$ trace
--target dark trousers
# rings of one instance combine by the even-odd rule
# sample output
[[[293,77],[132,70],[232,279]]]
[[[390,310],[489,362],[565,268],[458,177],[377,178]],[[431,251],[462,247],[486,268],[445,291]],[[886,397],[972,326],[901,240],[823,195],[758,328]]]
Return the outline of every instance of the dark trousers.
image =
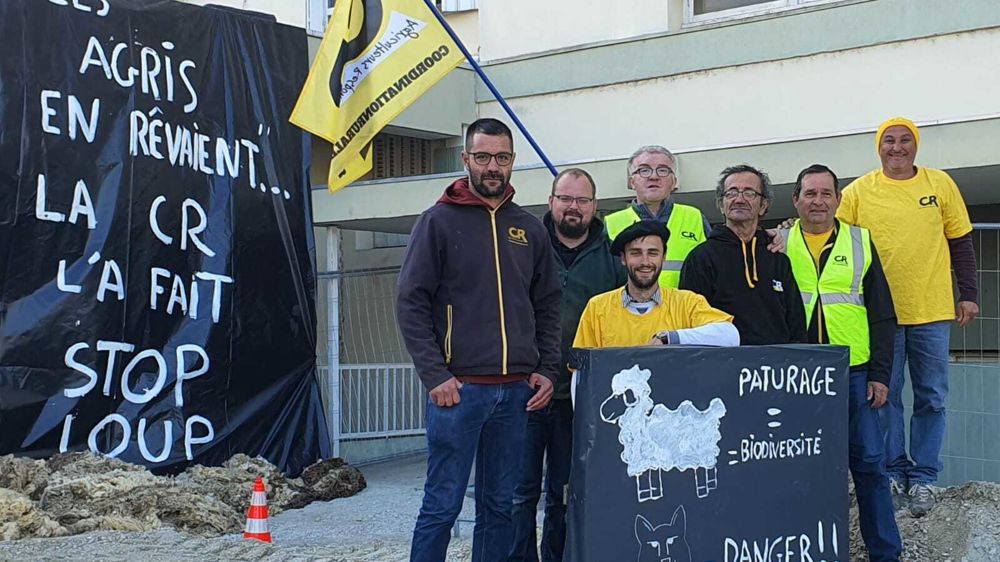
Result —
[[[513,511],[515,531],[509,562],[558,562],[562,560],[566,533],[564,491],[568,483],[572,457],[573,415],[571,400],[552,400],[544,410],[531,412],[529,416],[519,483],[515,489]],[[536,543],[536,509],[542,491],[543,475],[543,458],[545,466],[545,506],[540,559]]]
[[[854,480],[862,537],[872,562],[898,562],[902,552],[902,542],[895,519],[888,477],[885,470],[885,450],[879,421],[878,410],[872,409],[866,398],[867,390],[867,373],[863,371],[852,371],[850,375],[849,413],[849,466]]]
[[[461,402],[449,408],[435,406],[428,397],[427,410],[428,465],[423,501],[413,535],[410,562],[445,562],[451,529],[461,511],[472,466],[475,459],[475,522],[472,562],[500,562],[506,560],[513,537],[511,513],[517,470],[524,445],[524,438],[527,419],[526,404],[534,391],[525,381],[500,384],[465,384],[460,391]]]

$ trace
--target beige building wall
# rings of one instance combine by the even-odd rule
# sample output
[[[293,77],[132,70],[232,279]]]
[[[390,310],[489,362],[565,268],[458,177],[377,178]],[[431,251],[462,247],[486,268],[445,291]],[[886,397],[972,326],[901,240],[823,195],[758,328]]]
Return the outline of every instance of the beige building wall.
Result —
[[[1000,73],[984,72],[981,59],[969,57],[969,53],[1000,52],[1000,28],[777,61],[709,70],[641,81],[508,100],[553,161],[568,163],[624,157],[640,144],[656,143],[687,152],[745,144],[830,136],[871,129],[890,116],[905,115],[919,122],[962,120],[1000,112],[996,97],[1000,89]],[[517,136],[518,162],[523,165],[541,162],[524,139]],[[480,115],[507,119],[501,107],[493,100],[478,104]]]
[[[480,49],[480,13],[477,9],[468,11],[448,13],[444,14],[446,20],[473,56],[478,56]]]
[[[580,165],[592,172],[598,180],[601,198],[625,199],[632,195],[625,188],[624,160],[639,144],[663,144],[680,153],[680,199],[712,190],[718,171],[727,165],[746,161],[766,168],[777,183],[793,181],[798,170],[815,161],[830,163],[844,178],[859,175],[878,165],[870,135],[880,122],[891,116],[906,115],[926,129],[918,161],[923,165],[944,168],[969,167],[997,164],[1000,153],[975,140],[951,131],[975,131],[1000,122],[1000,74],[984,71],[982,59],[969,53],[1000,52],[1000,27],[774,61],[685,73],[661,78],[512,98],[510,103],[556,166]],[[372,222],[351,227],[407,231],[410,222],[393,221],[392,217],[414,217],[436,199],[449,178],[410,178],[394,182],[352,186],[333,196],[319,195],[313,199],[318,222],[338,222],[372,218]],[[552,178],[526,140],[515,131],[517,163],[514,181],[521,205],[545,205]],[[477,106],[478,114],[510,121],[497,102],[484,98]],[[978,188],[966,196],[978,199],[983,193]]]
[[[485,24],[480,26],[481,45],[479,54],[482,60],[489,61],[566,48],[591,43],[624,39],[668,30],[668,18],[672,13],[679,16],[683,6],[683,0],[544,0],[480,0],[480,16]]]
[[[180,0],[187,3],[199,5],[213,4],[276,15],[275,16],[278,22],[302,28],[306,27],[307,0]]]

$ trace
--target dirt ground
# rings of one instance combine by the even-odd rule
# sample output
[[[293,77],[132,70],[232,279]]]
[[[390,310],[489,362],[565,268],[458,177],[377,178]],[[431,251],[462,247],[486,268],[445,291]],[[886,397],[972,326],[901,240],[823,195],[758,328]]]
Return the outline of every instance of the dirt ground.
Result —
[[[402,562],[408,559],[410,536],[422,496],[425,462],[423,458],[415,457],[399,461],[366,467],[362,470],[369,486],[356,495],[331,501],[317,501],[302,508],[282,511],[269,519],[274,544],[270,545],[244,540],[238,532],[216,537],[201,537],[165,526],[147,532],[127,531],[97,531],[71,536],[0,541],[0,561],[71,561],[82,560],[162,562],[182,560],[186,562],[227,560],[258,561]],[[459,523],[460,537],[452,540],[450,560],[468,560],[470,556],[472,523]],[[472,520],[472,500],[467,503],[460,519]],[[249,502],[250,488],[248,483],[243,501]],[[0,464],[0,486],[3,486],[3,468]],[[0,510],[0,529],[4,520]]]
[[[43,560],[59,561],[90,560],[161,562],[180,560],[187,562],[206,560],[370,562],[401,562],[407,560],[410,537],[421,499],[425,465],[423,457],[412,458],[362,468],[368,487],[354,496],[313,503],[302,508],[285,510],[269,519],[275,544],[268,545],[242,540],[238,533],[214,537],[199,536],[164,525],[151,531],[97,531],[71,536],[0,541],[0,561]],[[939,506],[925,518],[915,519],[900,511],[898,518],[905,544],[904,560],[908,562],[1000,562],[1000,484],[971,483],[961,487],[945,489],[939,495]],[[459,524],[460,537],[452,539],[448,560],[470,560],[472,523]],[[852,538],[852,562],[863,562],[859,533],[855,528]],[[467,500],[460,520],[471,520],[473,516],[472,500]],[[5,515],[0,512],[0,529]]]

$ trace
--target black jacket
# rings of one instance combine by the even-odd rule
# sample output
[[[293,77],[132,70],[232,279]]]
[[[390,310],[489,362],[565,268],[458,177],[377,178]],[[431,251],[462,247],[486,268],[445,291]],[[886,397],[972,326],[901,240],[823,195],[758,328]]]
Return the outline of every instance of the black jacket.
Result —
[[[546,212],[543,221],[549,232],[555,255],[562,288],[561,315],[561,351],[562,357],[560,374],[555,386],[553,399],[570,399],[570,351],[583,310],[591,297],[623,286],[626,282],[626,274],[619,257],[611,255],[609,251],[610,242],[603,222],[595,216],[591,223],[587,240],[574,252],[564,247],[555,235],[551,214]]]
[[[872,261],[862,280],[863,295],[869,326],[870,357],[867,363],[851,367],[852,371],[867,370],[867,380],[889,386],[892,370],[896,324],[896,317],[889,286],[873,241],[871,245]],[[808,342],[826,344],[830,343],[825,326],[818,321],[822,317],[822,304],[818,298],[808,330]],[[844,226],[838,220],[832,233],[821,253],[819,274],[824,270],[839,229]]]
[[[788,257],[782,253],[772,253],[767,248],[769,239],[764,231],[759,231],[752,241],[745,243],[727,226],[723,225],[714,228],[705,242],[694,249],[686,258],[682,268],[679,287],[702,294],[712,306],[734,315],[734,325],[739,329],[741,345],[806,343],[805,313],[800,293],[794,278]]]
[[[514,191],[509,187],[503,203],[493,210],[471,192],[466,177],[451,184],[437,203],[416,220],[400,273],[396,307],[401,334],[424,386],[430,390],[454,376],[526,374],[537,372],[555,382],[560,370],[560,285],[548,232],[540,221],[511,201]]]

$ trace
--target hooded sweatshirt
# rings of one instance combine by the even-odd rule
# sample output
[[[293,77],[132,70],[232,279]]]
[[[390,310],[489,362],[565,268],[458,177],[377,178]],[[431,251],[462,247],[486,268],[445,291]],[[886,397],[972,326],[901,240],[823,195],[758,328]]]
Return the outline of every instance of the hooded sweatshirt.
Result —
[[[682,268],[679,287],[702,294],[712,306],[733,315],[735,325],[739,331],[742,344],[750,345],[806,343],[805,314],[801,296],[793,275],[790,262],[785,253],[771,253],[767,248],[769,237],[760,229],[751,241],[745,242],[728,227],[723,225],[713,229],[706,242],[700,245],[688,255]]]
[[[591,220],[587,240],[575,249],[566,248],[555,234],[555,226],[550,212],[543,217],[543,222],[548,230],[551,243],[557,255],[558,272],[562,287],[561,314],[562,331],[560,376],[555,385],[553,399],[570,399],[570,388],[571,376],[568,366],[571,361],[571,348],[583,310],[591,298],[597,295],[623,286],[628,278],[618,256],[612,255],[609,250],[610,242],[603,222],[596,216]]]
[[[451,183],[439,201],[416,220],[400,273],[396,305],[398,322],[404,341],[424,386],[430,390],[454,376],[470,379],[480,376],[528,375],[535,372],[556,381],[560,362],[560,282],[547,230],[539,220],[511,201],[515,190],[509,186],[501,204],[493,209],[471,191],[466,177]]]

